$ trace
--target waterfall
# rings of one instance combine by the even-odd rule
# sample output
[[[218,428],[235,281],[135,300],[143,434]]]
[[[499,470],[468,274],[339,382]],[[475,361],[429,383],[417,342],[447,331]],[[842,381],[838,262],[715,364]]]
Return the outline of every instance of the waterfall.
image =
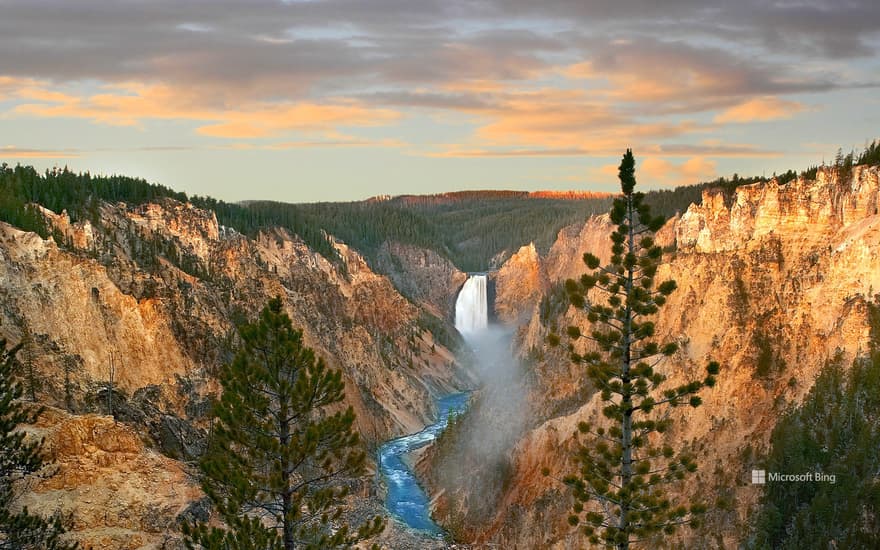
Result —
[[[487,275],[472,275],[465,283],[460,292],[455,305],[455,326],[461,333],[465,335],[486,329],[488,324],[487,293]]]

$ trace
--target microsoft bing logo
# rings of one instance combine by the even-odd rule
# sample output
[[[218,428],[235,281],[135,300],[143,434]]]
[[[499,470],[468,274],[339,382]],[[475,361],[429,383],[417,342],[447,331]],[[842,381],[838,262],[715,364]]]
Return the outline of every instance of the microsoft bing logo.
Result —
[[[756,470],[751,470],[751,480],[752,484],[763,485],[769,482],[796,482],[800,483],[809,482],[813,482],[836,483],[836,474],[817,471],[793,474],[776,472],[770,472],[768,473],[764,470]]]

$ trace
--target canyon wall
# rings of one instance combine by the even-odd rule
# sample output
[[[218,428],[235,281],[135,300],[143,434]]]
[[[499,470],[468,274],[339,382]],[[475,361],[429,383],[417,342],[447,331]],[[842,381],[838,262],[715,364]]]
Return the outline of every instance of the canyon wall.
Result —
[[[434,415],[434,396],[474,386],[473,376],[433,334],[425,312],[398,292],[387,277],[374,273],[359,254],[339,241],[332,241],[342,260],[332,263],[283,230],[266,231],[251,239],[218,224],[214,214],[171,200],[137,206],[103,203],[96,221],[71,222],[65,213],[44,212],[57,237],[46,239],[0,222],[0,335],[11,343],[26,342],[18,358],[33,369],[24,379],[39,401],[74,413],[53,413],[47,435],[61,466],[58,474],[25,494],[23,503],[40,510],[54,506],[73,515],[74,537],[100,548],[109,539],[112,547],[140,547],[170,537],[176,541],[174,518],[184,511],[198,493],[191,469],[174,460],[192,461],[204,446],[209,398],[219,390],[214,374],[229,357],[236,323],[254,317],[270,297],[280,296],[295,326],[303,330],[305,342],[333,368],[341,369],[346,383],[346,400],[357,412],[357,426],[369,447],[391,437],[420,430]],[[51,443],[72,429],[90,440],[84,444]],[[108,427],[108,405],[111,401],[120,425]],[[163,497],[169,479],[179,488],[172,499]],[[95,477],[74,473],[92,470],[93,461],[102,461]],[[147,514],[156,525],[147,526],[134,518]],[[109,513],[97,524],[92,515],[105,508]],[[130,470],[133,480],[120,481]]]
[[[541,264],[539,256],[534,243],[522,247],[506,261],[502,265],[494,276],[496,294],[493,306],[498,320],[505,323],[514,324],[524,321],[526,316],[532,311],[548,288],[548,279],[544,268]]]
[[[388,277],[399,291],[441,319],[454,320],[454,308],[456,296],[468,276],[462,272],[449,260],[436,251],[396,242],[385,242],[380,248],[377,259],[377,268]]]
[[[681,217],[670,220],[657,236],[667,251],[657,281],[672,277],[679,285],[657,317],[657,336],[679,343],[680,351],[661,365],[670,386],[701,376],[707,360],[716,359],[723,364],[717,387],[703,392],[704,405],[695,409],[685,407],[673,410],[674,427],[666,436],[675,448],[692,451],[699,464],[698,472],[674,492],[701,497],[712,508],[706,526],[697,532],[680,531],[678,541],[690,548],[735,548],[748,531],[749,513],[754,510],[761,492],[747,481],[756,457],[768,450],[770,433],[781,413],[802,401],[825,362],[837,355],[847,364],[868,345],[867,305],[880,291],[880,169],[857,167],[849,180],[839,182],[833,170],[820,169],[815,180],[798,179],[782,186],[773,181],[739,187],[731,197],[714,190],[704,191],[702,205],[692,205]],[[568,325],[588,326],[583,316],[569,306],[557,283],[583,273],[582,252],[594,251],[607,260],[611,227],[607,217],[590,218],[583,226],[563,229],[547,257],[533,263],[525,272],[541,271],[550,285],[542,303],[532,305],[528,320],[518,324],[516,343],[527,370],[531,423],[510,455],[512,468],[492,517],[466,529],[471,540],[514,548],[578,548],[580,540],[566,523],[572,499],[558,479],[575,470],[570,458],[577,422],[600,418],[601,404],[580,368],[571,365],[561,348],[548,348],[544,340],[551,329],[563,330]],[[531,277],[516,277],[498,285],[498,302],[503,304],[538,290]],[[467,502],[469,494],[445,495],[436,513],[467,523],[456,503]],[[548,478],[540,473],[545,467],[552,473]]]

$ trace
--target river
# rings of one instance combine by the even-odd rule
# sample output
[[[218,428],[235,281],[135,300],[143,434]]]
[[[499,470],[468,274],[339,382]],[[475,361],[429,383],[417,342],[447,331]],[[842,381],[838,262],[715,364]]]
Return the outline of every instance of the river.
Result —
[[[430,517],[429,499],[415,477],[411,469],[403,460],[403,456],[432,442],[446,427],[451,412],[461,412],[467,408],[469,393],[457,393],[438,399],[438,420],[419,432],[388,441],[379,448],[378,455],[380,470],[387,487],[386,508],[397,518],[412,528],[433,535],[440,536],[444,532]]]

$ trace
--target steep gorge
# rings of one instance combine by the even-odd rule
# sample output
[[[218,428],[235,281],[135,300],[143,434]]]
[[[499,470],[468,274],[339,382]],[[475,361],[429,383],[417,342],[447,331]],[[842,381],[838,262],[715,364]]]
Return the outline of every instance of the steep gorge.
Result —
[[[418,431],[433,418],[433,397],[479,385],[476,375],[449,350],[458,338],[451,329],[455,297],[467,277],[437,251],[387,241],[379,249],[376,274],[358,252],[331,238],[342,264],[331,263],[289,232],[277,228],[249,238],[217,223],[214,214],[167,198],[142,205],[101,204],[99,222],[70,222],[68,216],[44,210],[58,239],[46,239],[0,223],[0,334],[12,342],[29,341],[23,358],[34,366],[38,400],[54,407],[31,432],[46,439],[59,471],[22,489],[20,504],[45,512],[73,512],[75,537],[100,547],[175,548],[180,538],[174,526],[179,515],[206,514],[190,465],[204,443],[208,397],[218,390],[212,373],[228,356],[235,321],[253,316],[269,297],[280,295],[295,324],[304,330],[306,342],[345,374],[348,401],[358,413],[358,426],[371,449],[390,437]],[[658,334],[677,340],[682,350],[664,365],[672,385],[699,371],[709,357],[723,361],[721,380],[700,409],[676,411],[676,428],[668,436],[695,451],[701,467],[694,482],[678,489],[687,495],[698,491],[715,506],[709,527],[686,540],[689,547],[733,547],[740,541],[759,494],[744,475],[765,449],[779,412],[803,399],[825,360],[839,353],[848,361],[867,346],[866,305],[880,289],[880,188],[878,168],[857,167],[850,178],[840,182],[832,169],[819,170],[815,179],[741,185],[732,195],[707,189],[701,204],[670,220],[657,237],[669,252],[661,276],[673,277],[680,285],[658,320]],[[496,289],[495,315],[515,330],[514,342],[524,370],[516,375],[527,393],[514,396],[518,435],[503,458],[492,464],[492,492],[479,483],[450,490],[433,483],[437,518],[469,542],[515,548],[565,548],[578,545],[565,521],[571,499],[556,479],[571,470],[568,450],[577,421],[597,416],[597,402],[580,371],[558,350],[547,350],[544,341],[550,328],[584,323],[569,307],[558,284],[583,272],[583,251],[605,252],[610,227],[606,216],[562,229],[545,257],[530,245],[505,253],[510,258],[490,277]],[[465,421],[495,427],[508,418],[488,418],[498,410],[476,406]],[[422,547],[393,525],[384,539],[389,547]],[[110,355],[115,367],[112,401],[118,424],[107,415]],[[357,495],[364,506],[381,509],[368,482]],[[460,465],[486,460],[480,454],[454,458]],[[431,479],[430,452],[419,468]],[[463,505],[481,502],[479,511]]]

